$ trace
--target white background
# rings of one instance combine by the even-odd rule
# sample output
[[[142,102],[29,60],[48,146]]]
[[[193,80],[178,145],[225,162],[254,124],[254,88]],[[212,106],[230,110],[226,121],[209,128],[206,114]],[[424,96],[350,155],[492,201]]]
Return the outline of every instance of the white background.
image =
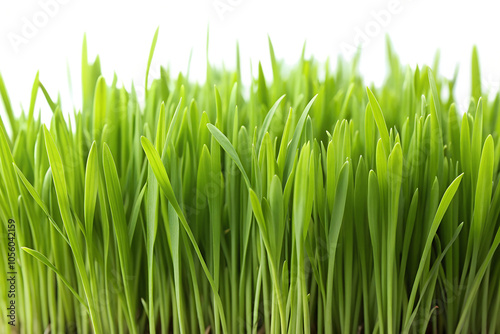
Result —
[[[154,32],[159,25],[160,33],[151,71],[150,78],[159,77],[159,65],[169,65],[173,74],[180,71],[186,72],[189,56],[192,49],[191,78],[202,82],[205,74],[205,53],[207,28],[210,32],[209,57],[212,64],[234,66],[236,39],[240,44],[243,68],[249,81],[251,62],[255,71],[258,60],[262,61],[268,79],[272,78],[269,62],[267,34],[271,37],[277,57],[292,65],[300,56],[303,44],[307,40],[306,53],[324,61],[328,56],[334,61],[340,53],[349,58],[345,48],[362,42],[361,72],[368,83],[382,84],[385,73],[385,34],[389,35],[402,62],[413,67],[417,64],[431,64],[437,49],[441,52],[440,72],[448,77],[452,76],[456,66],[460,64],[459,85],[455,93],[462,102],[470,95],[470,67],[471,49],[474,44],[478,46],[485,91],[496,91],[500,86],[500,31],[499,8],[495,1],[440,1],[422,0],[330,1],[310,0],[306,1],[248,0],[150,0],[138,1],[56,0],[28,0],[16,1],[0,0],[0,72],[3,76],[16,112],[28,107],[31,87],[36,71],[40,70],[40,79],[54,98],[60,92],[66,113],[81,105],[80,70],[82,35],[87,34],[90,58],[100,54],[103,74],[110,82],[115,71],[126,88],[133,80],[140,91],[143,84],[148,54]],[[36,108],[41,109],[46,122],[50,115],[47,104],[40,98]],[[69,67],[72,80],[67,80]],[[5,111],[0,103],[0,114]],[[69,81],[73,91],[71,95]]]

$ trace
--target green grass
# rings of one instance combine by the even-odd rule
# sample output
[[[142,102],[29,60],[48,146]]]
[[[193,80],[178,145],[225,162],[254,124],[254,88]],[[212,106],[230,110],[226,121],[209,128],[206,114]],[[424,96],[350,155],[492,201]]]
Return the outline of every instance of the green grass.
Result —
[[[471,99],[467,110],[457,110],[454,94],[455,79],[446,78],[427,66],[412,68],[402,65],[388,41],[388,76],[381,87],[366,86],[357,68],[359,53],[350,64],[340,59],[335,67],[302,56],[296,66],[286,69],[270,48],[272,75],[264,72],[260,63],[257,77],[242,83],[238,49],[236,70],[220,70],[207,63],[206,83],[195,83],[182,73],[173,75],[163,67],[160,78],[147,81],[157,39],[156,32],[147,62],[145,102],[138,101],[135,90],[117,86],[117,78],[102,78],[99,58],[89,63],[85,39],[82,57],[82,105],[70,115],[43,85],[43,75],[35,77],[28,110],[14,110],[8,96],[6,84],[0,75],[0,91],[7,117],[0,119],[0,212],[2,245],[7,245],[7,220],[17,221],[17,328],[7,325],[5,316],[0,317],[0,332],[17,333],[137,333],[441,333],[500,332],[500,168],[500,95],[483,96],[477,50],[473,49]],[[35,109],[36,103],[47,103],[53,114],[50,124],[43,125]],[[8,300],[6,280],[0,282],[0,309],[6,310]],[[0,267],[7,268],[7,246],[0,248]]]

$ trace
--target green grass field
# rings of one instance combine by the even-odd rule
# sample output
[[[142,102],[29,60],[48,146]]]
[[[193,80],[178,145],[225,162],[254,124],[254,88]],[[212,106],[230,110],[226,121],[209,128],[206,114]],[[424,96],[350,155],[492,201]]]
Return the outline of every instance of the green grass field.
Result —
[[[84,40],[82,59],[82,106],[62,111],[60,99],[43,87],[43,75],[35,78],[28,110],[14,109],[7,92],[9,85],[0,77],[0,91],[5,111],[0,124],[0,266],[3,270],[0,282],[0,333],[356,333],[500,333],[500,192],[500,95],[483,96],[477,50],[472,51],[471,99],[467,110],[457,110],[454,96],[455,79],[441,77],[437,65],[412,68],[401,64],[391,44],[387,42],[388,73],[382,87],[367,86],[357,68],[359,53],[350,63],[339,59],[335,66],[302,56],[294,67],[285,69],[269,42],[272,73],[264,73],[260,64],[257,77],[242,83],[238,50],[236,69],[222,70],[208,64],[205,83],[194,83],[187,77],[162,68],[161,77],[147,81],[156,42],[156,33],[147,64],[145,101],[138,101],[136,91],[117,86],[117,78],[102,78],[99,58],[89,63]],[[11,253],[15,252],[16,327],[9,325],[10,283],[6,279]],[[34,102],[46,104],[53,112],[51,123],[43,125]],[[10,225],[15,225],[15,247],[8,243]]]

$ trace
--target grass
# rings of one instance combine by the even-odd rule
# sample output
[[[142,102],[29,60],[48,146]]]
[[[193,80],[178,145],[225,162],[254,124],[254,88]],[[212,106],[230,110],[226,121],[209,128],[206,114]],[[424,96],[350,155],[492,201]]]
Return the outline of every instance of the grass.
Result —
[[[36,75],[28,110],[13,110],[5,84],[0,75],[0,91],[7,117],[0,122],[0,226],[6,246],[8,219],[16,221],[17,283],[17,328],[8,325],[4,316],[0,318],[2,333],[301,333],[439,333],[500,332],[500,178],[500,95],[483,96],[477,50],[473,49],[471,99],[466,111],[456,107],[454,93],[456,78],[448,79],[438,73],[438,58],[433,68],[402,66],[389,41],[387,45],[389,72],[382,87],[366,86],[357,68],[359,53],[350,64],[340,59],[335,70],[303,55],[296,66],[286,69],[277,58],[269,41],[273,80],[266,78],[260,64],[257,78],[242,83],[238,50],[236,70],[220,70],[207,63],[206,83],[194,83],[181,73],[173,76],[163,67],[160,78],[147,79],[157,39],[156,32],[147,62],[145,102],[138,101],[136,91],[118,87],[116,77],[108,83],[101,75],[99,58],[89,63],[84,40],[82,59],[82,106],[68,116]],[[35,111],[35,102],[48,104],[53,113],[51,124],[43,125]],[[7,282],[0,282],[0,309],[8,308]],[[7,268],[7,247],[0,247],[0,267]]]

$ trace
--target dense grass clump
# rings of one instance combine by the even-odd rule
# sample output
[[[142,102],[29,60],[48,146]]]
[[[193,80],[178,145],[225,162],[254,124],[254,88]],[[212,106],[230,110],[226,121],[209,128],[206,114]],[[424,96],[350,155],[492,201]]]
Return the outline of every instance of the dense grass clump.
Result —
[[[0,333],[29,333],[351,333],[500,332],[500,210],[499,164],[500,152],[500,96],[482,96],[477,51],[473,51],[471,97],[468,110],[457,110],[453,91],[455,83],[427,67],[403,67],[388,42],[389,73],[382,87],[365,86],[355,64],[339,60],[335,70],[303,56],[295,67],[287,70],[277,61],[271,45],[272,82],[259,65],[258,78],[241,83],[239,56],[236,71],[219,70],[208,65],[206,83],[193,83],[181,74],[172,78],[166,69],[148,86],[144,104],[138,101],[136,91],[118,87],[116,77],[108,84],[101,75],[99,59],[89,64],[84,42],[82,68],[83,105],[69,117],[36,76],[28,110],[14,111],[0,76],[0,91],[7,117],[0,123],[0,206],[1,232],[0,267],[7,268],[7,232],[9,219],[16,221],[17,327],[10,326],[2,310]],[[47,102],[53,112],[51,124],[43,125],[34,108],[37,97]],[[5,311],[9,303],[7,280],[0,279],[0,309]],[[154,51],[155,37],[147,68]]]

